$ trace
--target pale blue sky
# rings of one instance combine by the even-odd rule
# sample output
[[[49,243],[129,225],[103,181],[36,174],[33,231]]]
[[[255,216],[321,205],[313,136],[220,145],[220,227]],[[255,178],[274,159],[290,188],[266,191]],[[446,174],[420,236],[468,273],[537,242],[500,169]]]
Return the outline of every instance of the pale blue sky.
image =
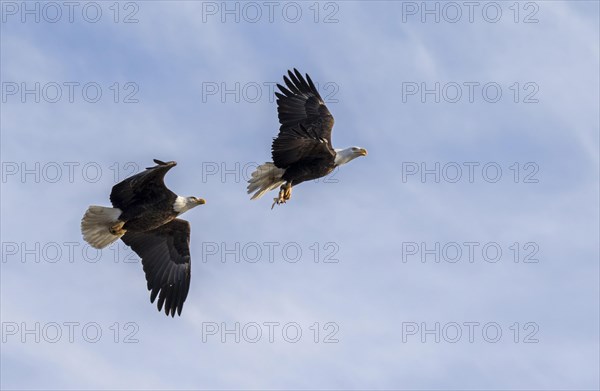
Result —
[[[98,2],[102,17],[93,24],[94,6],[78,2],[71,24],[66,6],[56,23],[54,7],[38,2],[40,23],[17,2],[2,2],[1,49],[2,108],[1,112],[2,208],[1,318],[2,326],[1,387],[7,389],[299,389],[597,389],[599,385],[599,10],[597,2],[501,2],[498,22],[489,3],[478,3],[470,23],[468,7],[461,5],[462,19],[450,24],[454,10],[439,2],[440,23],[426,13],[421,21],[421,2],[284,2],[273,8],[273,21],[264,2],[239,3],[239,23],[223,11],[221,2],[138,1],[120,4],[116,23],[114,2]],[[126,249],[111,247],[92,263],[79,231],[80,218],[89,204],[107,205],[117,166],[119,179],[152,164],[152,158],[177,161],[166,182],[177,194],[202,196],[208,203],[183,216],[192,223],[192,285],[181,318],[165,318],[150,302],[141,265]],[[368,148],[370,154],[343,167],[328,181],[297,186],[289,203],[270,211],[271,197],[251,202],[244,189],[248,166],[270,160],[270,143],[278,128],[276,109],[267,88],[293,66],[307,73],[338,101],[327,103],[336,120],[332,139],[335,147],[356,145]],[[451,258],[457,242],[464,254],[455,264],[409,254],[416,242]],[[440,86],[440,104],[430,95],[404,95],[408,85]],[[407,167],[422,167],[430,169],[439,163],[442,177],[406,175]],[[487,102],[480,89],[489,82],[503,91],[498,103]],[[237,85],[241,96],[206,95],[207,88]],[[80,89],[88,83],[103,93],[96,103],[87,102]],[[300,341],[291,343],[281,331],[285,324],[301,328]],[[480,251],[486,243],[491,255],[497,246],[503,251],[498,263],[484,260]],[[222,325],[232,329],[238,321],[242,340],[220,334]],[[84,336],[81,330],[85,325],[103,330],[98,343],[90,342],[94,329]],[[32,93],[21,97],[22,87],[32,88],[40,82],[39,104]],[[447,100],[458,84],[463,96],[454,104]],[[268,340],[268,322],[277,322],[273,343]],[[73,343],[68,339],[68,322],[77,322]],[[474,262],[467,260],[470,243],[476,242]],[[468,83],[476,86],[473,102],[468,102]],[[303,252],[297,263],[288,262],[298,247]],[[489,181],[498,166],[503,174],[496,183]],[[439,337],[422,332],[439,324]],[[461,167],[462,178],[452,184],[456,166]],[[522,263],[525,256],[533,252],[537,263]],[[256,323],[263,335],[252,344]],[[68,100],[68,85],[74,85],[73,103]],[[132,91],[138,103],[123,103]],[[473,182],[468,181],[468,165],[474,166]],[[492,342],[496,328],[503,332],[498,342]],[[477,324],[472,343],[468,324]],[[323,343],[331,331],[337,343]],[[263,255],[250,263],[257,246]],[[56,323],[63,336],[53,341]],[[463,334],[454,343],[456,323]],[[131,331],[137,343],[123,342]],[[273,263],[266,242],[275,246]],[[57,84],[63,94],[53,104]],[[338,263],[322,262],[329,253]],[[256,6],[262,14],[251,24]],[[257,85],[262,87],[260,99],[254,99]],[[138,22],[121,23],[128,14]],[[223,167],[234,171],[221,178]],[[517,242],[520,262],[514,263]],[[299,21],[290,23],[300,9]]]

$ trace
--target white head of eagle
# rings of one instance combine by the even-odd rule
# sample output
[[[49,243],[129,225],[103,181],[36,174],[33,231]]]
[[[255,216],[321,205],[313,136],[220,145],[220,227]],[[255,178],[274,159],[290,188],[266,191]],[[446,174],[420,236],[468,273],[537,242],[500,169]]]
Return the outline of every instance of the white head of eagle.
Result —
[[[205,199],[199,198],[192,196],[187,197],[177,196],[173,205],[173,210],[179,215],[197,206],[205,204]]]
[[[343,149],[333,149],[331,136],[334,120],[309,75],[303,76],[296,68],[283,77],[285,85],[276,84],[280,92],[275,92],[277,99],[277,111],[280,124],[279,133],[273,140],[271,147],[272,161],[259,166],[250,178],[247,190],[249,194],[254,193],[251,199],[258,199],[267,192],[280,187],[279,194],[272,205],[285,203],[291,198],[292,187],[306,181],[326,176],[336,168],[358,157],[367,155],[366,149],[355,146]]]
[[[334,162],[336,166],[339,166],[345,164],[358,157],[367,155],[367,150],[359,147],[354,146],[349,148],[341,149],[335,149],[336,154]]]

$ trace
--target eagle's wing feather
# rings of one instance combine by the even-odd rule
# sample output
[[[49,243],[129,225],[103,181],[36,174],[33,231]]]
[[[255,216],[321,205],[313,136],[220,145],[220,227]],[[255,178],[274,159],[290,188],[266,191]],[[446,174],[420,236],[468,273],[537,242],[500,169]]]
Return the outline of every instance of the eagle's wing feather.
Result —
[[[156,166],[147,168],[146,170],[128,178],[113,186],[110,196],[111,203],[116,208],[123,210],[134,203],[147,199],[151,199],[157,201],[165,197],[171,197],[175,194],[167,188],[164,182],[164,178],[167,172],[177,164],[173,161],[167,163],[154,159]]]
[[[151,293],[151,303],[158,297],[157,307],[160,312],[164,304],[166,314],[174,316],[176,311],[180,315],[189,290],[191,277],[191,260],[189,248],[190,232],[190,223],[180,219],[176,219],[156,229],[145,232],[134,232],[128,231],[121,239],[140,256],[147,281],[147,286]]]
[[[311,79],[308,75],[304,78],[296,68],[294,72],[288,71],[288,76],[283,76],[287,88],[279,84],[277,85],[281,93],[276,91],[278,110],[278,117],[281,125],[278,136],[274,140],[272,146],[272,156],[274,164],[280,168],[285,168],[305,157],[331,159],[335,157],[335,152],[331,144],[331,134],[334,123],[333,117],[329,111]]]

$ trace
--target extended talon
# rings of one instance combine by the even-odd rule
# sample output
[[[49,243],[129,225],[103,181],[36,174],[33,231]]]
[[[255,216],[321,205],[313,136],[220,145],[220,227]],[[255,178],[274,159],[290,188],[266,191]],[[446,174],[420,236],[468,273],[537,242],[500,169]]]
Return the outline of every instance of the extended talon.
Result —
[[[274,201],[271,208],[272,210],[276,204],[278,205],[282,203],[285,203],[284,195],[284,191],[282,188],[279,192],[279,196],[276,198],[274,198]]]
[[[271,208],[272,210],[276,204],[278,205],[286,203],[286,201],[290,199],[292,191],[291,192],[292,187],[291,184],[285,184],[281,186],[281,187],[277,198],[274,198],[274,201]]]
[[[287,200],[291,199],[292,192],[292,188],[291,185],[287,187],[286,187],[284,191],[284,204]]]
[[[126,222],[120,221],[118,222],[109,228],[110,233],[113,235],[123,235],[125,232],[125,230],[123,230],[123,227],[125,223]]]

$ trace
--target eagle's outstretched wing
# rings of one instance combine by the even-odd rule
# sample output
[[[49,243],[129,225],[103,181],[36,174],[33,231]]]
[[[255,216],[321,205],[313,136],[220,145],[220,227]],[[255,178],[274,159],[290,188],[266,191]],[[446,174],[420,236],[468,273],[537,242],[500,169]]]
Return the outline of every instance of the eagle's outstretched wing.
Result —
[[[168,189],[163,181],[166,174],[172,167],[176,166],[177,162],[171,161],[166,163],[156,159],[154,159],[156,166],[147,168],[146,170],[128,178],[113,186],[110,196],[111,203],[116,208],[123,210],[127,209],[131,204],[146,200],[150,200],[157,202],[168,197],[173,197],[175,194]]]
[[[280,168],[285,168],[306,157],[332,159],[336,156],[331,143],[331,133],[334,123],[333,117],[329,111],[311,79],[307,73],[306,80],[298,70],[294,68],[294,72],[288,71],[288,76],[283,76],[287,88],[279,84],[277,85],[281,93],[276,92],[280,127],[279,133],[272,143],[272,156],[274,164]]]
[[[190,234],[190,223],[180,219],[176,219],[156,229],[145,232],[134,232],[128,231],[122,238],[123,242],[129,246],[140,256],[147,281],[147,286],[151,293],[152,304],[158,295],[157,307],[160,312],[164,304],[166,314],[174,317],[176,309],[179,316],[189,291],[191,276],[191,261],[189,248]]]

